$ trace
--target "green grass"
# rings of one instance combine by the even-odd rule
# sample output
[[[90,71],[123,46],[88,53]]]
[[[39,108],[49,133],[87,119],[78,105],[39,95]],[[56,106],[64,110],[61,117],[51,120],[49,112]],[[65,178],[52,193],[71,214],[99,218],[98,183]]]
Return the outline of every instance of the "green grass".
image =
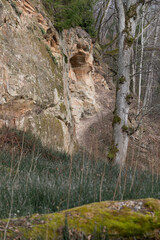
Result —
[[[80,154],[74,155],[72,160],[65,154],[42,147],[41,143],[30,134],[7,129],[0,132],[0,180],[0,218],[7,218],[10,212],[12,217],[25,215],[29,215],[35,213],[47,213],[61,210],[101,200],[112,200],[114,195],[116,200],[123,199],[133,199],[153,197],[154,198],[160,198],[160,178],[146,171],[136,171],[135,176],[133,170],[124,168],[119,178],[119,169],[108,164],[103,161],[87,156],[87,154]],[[134,177],[133,187],[131,184]]]

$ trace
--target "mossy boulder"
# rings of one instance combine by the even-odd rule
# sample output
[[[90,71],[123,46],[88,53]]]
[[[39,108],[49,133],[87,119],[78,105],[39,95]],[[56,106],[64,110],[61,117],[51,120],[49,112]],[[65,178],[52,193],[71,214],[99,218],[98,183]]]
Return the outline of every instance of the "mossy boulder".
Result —
[[[67,219],[68,233],[71,234],[75,232],[83,234],[86,238],[82,239],[93,239],[87,237],[90,236],[96,231],[97,234],[101,232],[105,229],[107,230],[109,239],[160,239],[160,233],[159,235],[160,225],[160,200],[152,199],[142,199],[140,200],[116,201],[108,201],[99,203],[95,203],[67,210],[57,213],[41,215],[36,214],[32,216],[28,217],[23,217],[15,219],[11,219],[7,231],[7,239],[30,239],[34,240],[41,239],[41,240],[46,239],[50,240],[51,239],[62,239],[63,230],[65,226],[66,219]],[[3,229],[4,231],[8,220],[0,220],[1,232],[1,237],[3,237]]]

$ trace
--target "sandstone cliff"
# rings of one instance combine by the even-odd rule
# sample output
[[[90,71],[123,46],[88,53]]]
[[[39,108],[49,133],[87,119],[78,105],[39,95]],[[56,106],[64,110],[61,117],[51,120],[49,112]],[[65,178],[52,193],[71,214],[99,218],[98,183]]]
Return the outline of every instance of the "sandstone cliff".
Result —
[[[92,41],[89,35],[80,28],[65,30],[60,34],[58,34],[39,1],[34,1],[30,2],[27,0],[19,1],[7,0],[1,0],[0,3],[0,127],[5,126],[12,128],[17,128],[23,130],[31,130],[34,134],[40,138],[43,144],[61,150],[68,152],[72,152],[78,142],[83,147],[87,144],[89,127],[97,121],[97,117],[108,114],[107,110],[104,106],[107,104],[104,97],[111,92],[106,84],[102,75],[96,72],[93,62],[93,48]]]

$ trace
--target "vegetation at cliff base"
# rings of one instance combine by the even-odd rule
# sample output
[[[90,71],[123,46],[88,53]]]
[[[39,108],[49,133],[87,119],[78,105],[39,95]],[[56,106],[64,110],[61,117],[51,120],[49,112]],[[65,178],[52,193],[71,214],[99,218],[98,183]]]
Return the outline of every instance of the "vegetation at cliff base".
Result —
[[[109,165],[104,161],[98,160],[93,157],[83,153],[70,157],[65,154],[42,147],[41,143],[30,134],[14,130],[2,129],[0,133],[0,176],[1,180],[0,189],[0,218],[6,218],[9,216],[13,217],[17,216],[28,215],[35,213],[45,213],[54,212],[94,202],[116,199],[118,200],[127,199],[134,199],[151,197],[160,198],[160,179],[158,175],[145,171],[136,170],[129,167],[124,168],[121,172],[117,167]]]
[[[64,29],[68,29],[72,27],[80,26],[81,27],[92,36],[93,36],[94,38],[95,34],[93,11],[94,0],[54,0],[56,1],[50,0],[43,0],[43,3],[49,13],[54,16],[54,25],[57,29],[57,30],[61,31]]]

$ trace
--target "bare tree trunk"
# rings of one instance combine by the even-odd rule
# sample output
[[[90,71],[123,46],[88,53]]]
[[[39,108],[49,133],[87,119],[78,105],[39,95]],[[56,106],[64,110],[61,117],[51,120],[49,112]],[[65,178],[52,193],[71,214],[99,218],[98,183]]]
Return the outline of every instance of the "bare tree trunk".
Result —
[[[103,35],[101,31],[102,27],[103,29],[103,24],[105,17],[107,14],[109,9],[112,2],[112,0],[108,0],[104,2],[106,3],[105,4],[103,7],[104,1],[102,4],[102,11],[100,19],[98,23],[99,26],[98,27],[97,34],[100,42],[102,43],[103,36],[101,35]]]
[[[142,78],[142,73],[143,63],[144,47],[144,10],[145,4],[143,8],[142,6],[142,27],[141,42],[141,51],[140,64],[140,68],[139,81],[139,85],[138,100],[138,112],[140,111],[141,95]]]
[[[137,94],[136,93],[136,56],[135,58],[136,53],[135,55],[133,50],[132,52],[132,87],[133,95]]]
[[[138,37],[136,40],[135,47],[135,51],[133,48],[132,53],[132,87],[133,95],[136,95],[136,78],[137,64],[137,60],[138,56],[137,58],[138,52]],[[139,31],[140,33],[140,28]]]
[[[131,98],[130,89],[130,71],[131,57],[133,49],[133,45],[135,34],[136,23],[137,13],[137,5],[135,0],[131,0],[127,2],[127,6],[126,8],[125,1],[121,0],[116,0],[116,6],[118,13],[118,17],[119,27],[118,25],[119,33],[119,50],[118,73],[118,79],[117,86],[116,103],[113,121],[113,142],[109,152],[108,157],[114,159],[115,163],[122,166],[125,162],[127,154],[128,144],[129,139],[128,132],[128,119],[129,107]]]
[[[151,63],[149,69],[149,73],[148,80],[145,93],[143,105],[143,108],[146,109],[148,108],[149,104],[151,101],[152,95],[151,97],[152,93],[152,87],[154,80],[153,67],[153,63],[155,55],[155,50],[153,50],[151,58]],[[159,24],[159,19],[157,19],[157,23],[155,29],[155,34],[154,38],[153,49],[157,48],[156,47],[156,46],[158,39],[159,27],[160,29]]]

